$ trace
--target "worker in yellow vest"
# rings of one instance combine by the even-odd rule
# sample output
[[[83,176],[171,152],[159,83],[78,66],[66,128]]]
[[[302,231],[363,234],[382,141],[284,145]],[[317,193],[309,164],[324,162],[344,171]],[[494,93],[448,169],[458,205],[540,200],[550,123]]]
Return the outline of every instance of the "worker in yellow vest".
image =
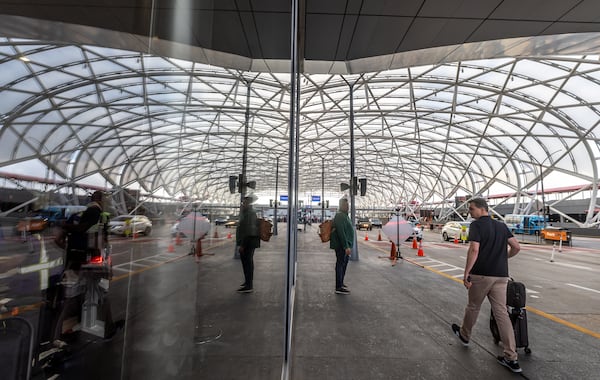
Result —
[[[461,228],[460,237],[462,244],[466,244],[466,242],[468,238],[467,231],[467,227],[463,225]]]

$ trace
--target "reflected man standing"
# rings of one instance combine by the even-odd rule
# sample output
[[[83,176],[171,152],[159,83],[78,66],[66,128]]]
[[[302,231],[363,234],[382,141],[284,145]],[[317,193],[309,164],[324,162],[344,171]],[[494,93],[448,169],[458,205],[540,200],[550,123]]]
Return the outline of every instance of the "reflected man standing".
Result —
[[[249,293],[253,292],[253,276],[254,268],[253,257],[255,249],[260,247],[260,240],[258,226],[257,215],[251,204],[257,199],[253,196],[249,195],[243,198],[239,222],[236,232],[236,243],[239,248],[240,257],[242,264],[245,281],[237,291],[241,293]]]
[[[347,198],[341,198],[339,201],[339,207],[333,221],[333,226],[330,241],[330,248],[335,250],[336,257],[335,274],[335,290],[336,294],[341,294],[345,295],[350,294],[350,291],[344,283],[344,280],[348,261],[352,251],[354,240],[354,230],[348,214],[349,208],[349,203]]]

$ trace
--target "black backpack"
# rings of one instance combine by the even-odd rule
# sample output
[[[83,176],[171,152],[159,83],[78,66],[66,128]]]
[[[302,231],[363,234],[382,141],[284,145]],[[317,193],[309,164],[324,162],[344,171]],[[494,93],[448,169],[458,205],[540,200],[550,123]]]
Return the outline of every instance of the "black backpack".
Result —
[[[524,284],[520,282],[515,281],[510,278],[507,285],[507,306],[515,308],[524,308],[526,304],[526,289]]]

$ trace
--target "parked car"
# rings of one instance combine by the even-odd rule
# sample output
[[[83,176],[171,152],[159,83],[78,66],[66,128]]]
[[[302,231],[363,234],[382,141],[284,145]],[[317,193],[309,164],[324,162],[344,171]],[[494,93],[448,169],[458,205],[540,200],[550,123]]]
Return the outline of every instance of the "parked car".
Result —
[[[469,226],[471,222],[457,221],[450,221],[445,224],[442,228],[442,237],[444,241],[450,241],[448,240],[459,239],[460,241],[462,227],[465,225],[466,229],[465,233],[468,238]]]
[[[364,229],[368,230],[372,230],[372,225],[371,221],[367,218],[359,218],[357,222],[356,227],[359,230]]]
[[[138,233],[142,233],[147,236],[150,235],[152,228],[152,223],[149,218],[143,215],[120,215],[110,220],[108,225],[109,227],[109,233],[117,235],[125,236],[128,228],[130,234]]]
[[[41,216],[35,216],[33,217],[27,217],[18,221],[15,230],[16,234],[27,232],[40,232],[44,230],[48,225],[48,219]]]
[[[230,220],[225,223],[224,222],[224,227],[227,228],[236,228],[238,225],[238,220],[236,219],[232,219],[234,220]]]
[[[216,226],[223,225],[229,221],[230,220],[226,217],[219,217],[215,218],[215,224]]]
[[[54,205],[52,206],[48,206],[37,211],[37,215],[38,215],[47,220],[48,226],[62,225],[66,221],[72,216],[81,213],[86,210],[86,206],[76,205]]]
[[[405,240],[408,241],[412,241],[414,237],[415,238],[420,242],[423,238],[423,226],[415,222],[413,222],[413,229],[412,234]]]
[[[171,236],[174,238],[176,238],[179,233],[180,235],[181,238],[185,238],[186,236],[184,233],[179,231],[179,221],[176,221],[171,227]]]
[[[371,221],[372,228],[373,227],[380,228],[382,227],[382,223],[380,219],[377,218],[373,218]]]

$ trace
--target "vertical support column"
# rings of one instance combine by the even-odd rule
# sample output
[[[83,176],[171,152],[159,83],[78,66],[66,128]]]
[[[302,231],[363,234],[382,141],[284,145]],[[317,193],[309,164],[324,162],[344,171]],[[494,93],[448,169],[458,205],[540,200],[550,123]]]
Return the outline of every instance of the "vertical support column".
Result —
[[[289,138],[288,187],[288,221],[286,267],[286,282],[284,312],[285,316],[284,325],[284,347],[281,380],[289,379],[291,366],[291,349],[293,320],[295,284],[296,273],[297,225],[298,191],[299,143],[299,120],[300,74],[303,56],[304,28],[304,20],[305,0],[291,0],[291,68],[290,79],[291,97]]]
[[[540,169],[540,177],[541,187],[542,205],[542,209],[543,223],[542,228],[545,229],[546,227],[546,214],[545,197],[544,192],[543,173],[543,168],[542,164],[539,165]]]
[[[278,235],[278,215],[277,211],[278,207],[278,189],[279,167],[279,157],[277,157],[276,160],[276,170],[275,189],[274,210],[274,220],[273,235],[276,236]]]
[[[354,113],[353,106],[354,84],[348,84],[350,91],[350,109],[349,116],[350,138],[350,190],[351,222],[354,229],[356,219],[356,212],[355,197],[356,197],[354,185],[355,171],[354,137]],[[357,234],[354,232],[354,241],[350,260],[357,261],[359,260],[357,241]]]
[[[324,195],[325,177],[325,158],[322,158],[322,178],[321,207],[321,224],[325,219],[325,199]]]
[[[242,162],[242,169],[240,179],[241,183],[238,187],[241,189],[240,194],[240,207],[239,214],[241,217],[242,208],[241,204],[246,193],[246,188],[247,178],[246,173],[247,163],[248,137],[249,131],[250,109],[251,81],[246,81],[247,88],[246,101],[245,119],[244,132],[243,151]],[[234,256],[235,260],[240,258],[238,247],[237,245],[234,245],[235,249]]]

